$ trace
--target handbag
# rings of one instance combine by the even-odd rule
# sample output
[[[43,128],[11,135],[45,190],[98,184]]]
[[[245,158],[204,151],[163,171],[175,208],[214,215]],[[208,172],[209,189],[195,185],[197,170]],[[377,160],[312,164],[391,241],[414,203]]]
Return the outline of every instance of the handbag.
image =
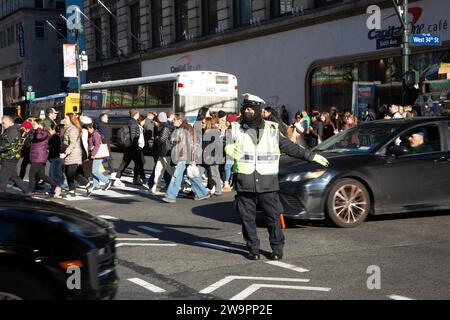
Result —
[[[109,157],[110,155],[109,151],[108,146],[107,144],[100,144],[99,150],[98,151],[94,157],[96,159],[101,159]]]

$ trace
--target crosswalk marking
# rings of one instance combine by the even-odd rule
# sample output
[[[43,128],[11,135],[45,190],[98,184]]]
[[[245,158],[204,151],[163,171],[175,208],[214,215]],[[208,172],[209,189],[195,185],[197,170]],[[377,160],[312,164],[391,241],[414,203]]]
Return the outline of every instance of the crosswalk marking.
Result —
[[[390,295],[387,297],[393,300],[412,300],[414,299],[398,295]]]
[[[302,273],[305,272],[309,272],[309,270],[289,264],[279,261],[268,261],[265,263],[272,265],[278,266],[279,267],[288,269],[294,271]]]
[[[116,248],[124,246],[165,246],[170,247],[177,246],[177,244],[170,243],[166,244],[152,243],[120,243],[116,244]]]
[[[242,249],[230,247],[220,245],[204,242],[195,242],[193,243],[201,245],[203,246],[217,248],[221,249],[225,249],[247,253],[248,251]]]
[[[155,293],[162,293],[167,291],[159,287],[141,279],[137,278],[131,278],[127,280],[129,281],[143,287],[144,288]]]

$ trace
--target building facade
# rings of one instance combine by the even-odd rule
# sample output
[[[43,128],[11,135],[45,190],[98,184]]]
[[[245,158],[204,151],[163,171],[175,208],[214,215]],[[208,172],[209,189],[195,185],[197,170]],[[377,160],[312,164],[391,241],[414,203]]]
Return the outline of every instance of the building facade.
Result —
[[[3,104],[5,113],[13,113],[17,106],[25,95],[27,87],[31,86],[37,97],[57,93],[65,90],[67,83],[63,77],[62,46],[66,31],[66,25],[59,15],[65,11],[65,1],[41,0],[0,0],[0,79],[3,89]],[[61,36],[54,30],[50,28],[46,21],[49,21],[61,32]]]
[[[91,59],[88,81],[104,81],[190,70],[214,70],[237,75],[240,93],[250,92],[260,96],[274,106],[286,105],[292,117],[297,110],[308,109],[329,110],[333,105],[342,111],[362,112],[357,107],[364,98],[366,107],[402,101],[401,29],[391,1],[361,0],[294,0],[290,1],[246,0],[222,0],[212,1],[190,0],[111,0],[104,3],[114,15],[110,14],[96,2],[85,0],[85,9],[99,28],[86,27],[86,49]],[[410,11],[413,33],[430,33],[441,37],[443,45],[413,47],[411,59],[412,67],[424,75],[440,62],[450,62],[449,0],[410,1]],[[382,10],[381,30],[369,30],[367,26],[367,7],[374,4],[378,5]]]

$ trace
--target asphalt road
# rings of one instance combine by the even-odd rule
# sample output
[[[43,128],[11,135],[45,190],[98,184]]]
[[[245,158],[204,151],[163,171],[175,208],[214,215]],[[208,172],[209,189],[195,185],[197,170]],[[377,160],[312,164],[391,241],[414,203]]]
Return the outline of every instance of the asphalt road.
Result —
[[[147,189],[126,183],[127,187],[95,192],[89,199],[82,196],[68,200],[57,200],[87,210],[112,222],[117,233],[118,272],[121,280],[117,299],[170,300],[272,300],[345,299],[381,300],[400,299],[450,299],[450,212],[430,212],[373,217],[359,227],[352,229],[338,229],[318,223],[289,224],[285,231],[286,243],[283,262],[275,265],[263,255],[270,253],[268,235],[263,222],[259,221],[259,233],[263,258],[256,262],[245,259],[246,250],[241,231],[240,220],[233,209],[234,192],[199,202],[182,195],[175,204],[164,204],[159,197],[151,196]],[[145,168],[151,168],[151,162],[149,158]],[[125,181],[131,182],[130,171]],[[115,163],[121,159],[116,156]]]

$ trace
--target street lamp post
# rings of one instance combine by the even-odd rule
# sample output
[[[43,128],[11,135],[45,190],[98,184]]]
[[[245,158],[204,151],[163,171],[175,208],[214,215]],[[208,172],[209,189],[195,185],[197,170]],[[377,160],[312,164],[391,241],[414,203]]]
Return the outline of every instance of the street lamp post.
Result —
[[[404,105],[409,99],[408,94],[409,90],[406,85],[406,81],[405,80],[406,76],[410,70],[410,41],[409,18],[409,0],[392,0],[396,12],[400,20],[403,29],[402,50],[402,74],[403,92],[402,99]]]

